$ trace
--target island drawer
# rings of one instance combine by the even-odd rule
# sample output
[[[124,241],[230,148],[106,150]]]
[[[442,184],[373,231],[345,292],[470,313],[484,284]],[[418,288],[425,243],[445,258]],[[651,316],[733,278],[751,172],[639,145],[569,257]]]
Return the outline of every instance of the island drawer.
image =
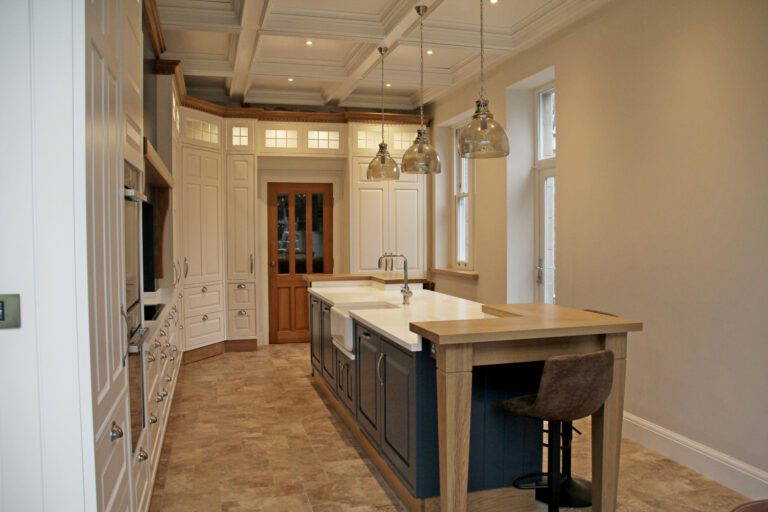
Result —
[[[341,350],[337,348],[336,351],[337,369],[336,380],[338,397],[354,416],[355,412],[356,383],[355,380],[355,361],[349,357]]]

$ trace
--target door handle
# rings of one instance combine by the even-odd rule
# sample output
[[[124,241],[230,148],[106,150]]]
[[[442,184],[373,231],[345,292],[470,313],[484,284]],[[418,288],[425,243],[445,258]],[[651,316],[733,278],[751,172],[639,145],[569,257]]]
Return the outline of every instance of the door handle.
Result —
[[[380,356],[379,357],[376,366],[376,373],[379,381],[382,386],[383,384],[383,380],[381,372],[381,364],[383,360],[384,356],[383,352],[378,355]]]
[[[271,267],[275,267],[276,264],[275,261],[270,261],[269,266]]]
[[[254,256],[252,253],[250,256],[250,273],[253,274],[254,274]]]
[[[188,275],[189,267],[188,262],[188,258],[186,257],[184,257],[184,267],[185,265],[184,275],[185,279]]]

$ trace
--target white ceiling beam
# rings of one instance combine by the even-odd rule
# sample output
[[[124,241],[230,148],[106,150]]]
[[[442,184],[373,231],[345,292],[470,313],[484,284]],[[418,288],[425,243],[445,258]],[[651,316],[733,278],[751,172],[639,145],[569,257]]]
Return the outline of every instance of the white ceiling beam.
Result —
[[[324,99],[320,91],[306,90],[277,89],[259,88],[251,87],[245,96],[244,102],[254,104],[279,104],[302,105],[314,105],[319,106],[324,104]]]
[[[477,25],[465,23],[433,23],[427,24],[425,21],[424,32],[424,43],[426,47],[437,48],[480,50],[480,37]],[[494,50],[509,51],[515,48],[515,39],[509,32],[497,29],[485,29],[485,46],[487,50]],[[401,44],[409,46],[419,46],[418,32],[413,31],[401,40]]]
[[[262,77],[288,77],[301,78],[324,81],[338,81],[343,80],[346,76],[346,71],[343,65],[339,62],[331,61],[296,59],[277,59],[259,60],[254,63],[249,74],[251,78]]]
[[[262,34],[308,38],[341,40],[359,42],[366,42],[376,44],[384,35],[384,30],[378,16],[363,15],[346,13],[324,11],[326,10],[286,8],[275,5],[271,11],[269,18],[262,27]]]
[[[180,3],[176,1],[166,1],[158,2],[158,13],[164,30],[176,30],[238,33],[240,29],[240,21],[237,14],[233,8],[221,8],[218,3],[216,8],[211,8],[209,3],[192,1]],[[243,2],[247,5],[250,2]]]
[[[384,36],[378,41],[377,46],[387,46],[391,52],[396,47],[400,39],[410,32],[417,25],[419,17],[413,7],[413,0],[398,0],[393,8],[389,10],[384,22]],[[341,84],[327,91],[326,96],[329,103],[340,103],[352,93],[359,83],[379,61],[378,49],[373,50],[369,51],[354,69],[349,70],[349,74]],[[427,16],[439,6],[442,0],[425,0],[423,4],[428,6]]]
[[[181,60],[185,76],[199,76],[222,77],[233,77],[233,70],[231,62],[227,60],[208,59],[192,57],[187,57],[175,54],[166,53],[163,57],[172,60]]]
[[[259,31],[269,10],[271,4],[274,0],[244,1],[240,15],[240,25],[241,29],[237,38],[233,63],[233,74],[228,86],[229,98],[237,100],[243,100],[249,84],[249,73],[256,54],[260,35]]]

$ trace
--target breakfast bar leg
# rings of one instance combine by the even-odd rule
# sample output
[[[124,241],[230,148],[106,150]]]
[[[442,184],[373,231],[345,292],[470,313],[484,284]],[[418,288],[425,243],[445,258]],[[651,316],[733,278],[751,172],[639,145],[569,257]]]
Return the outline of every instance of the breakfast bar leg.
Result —
[[[594,512],[615,512],[617,504],[618,482],[625,384],[626,362],[626,333],[606,335],[605,347],[613,351],[615,355],[612,391],[602,408],[592,416],[592,499]]]
[[[472,345],[449,345],[437,347],[437,380],[440,490],[440,512],[466,512],[467,506],[472,381]]]

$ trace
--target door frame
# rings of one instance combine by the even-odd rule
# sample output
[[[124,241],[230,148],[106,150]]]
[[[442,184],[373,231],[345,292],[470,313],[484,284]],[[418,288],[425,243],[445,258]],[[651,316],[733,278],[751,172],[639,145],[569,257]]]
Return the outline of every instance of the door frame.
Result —
[[[333,184],[327,182],[315,183],[272,182],[267,184],[267,226],[268,256],[277,252],[278,244],[274,229],[278,221],[276,205],[269,202],[273,195],[287,194],[289,198],[289,210],[295,206],[293,196],[306,191],[307,198],[305,222],[308,235],[305,248],[307,271],[311,265],[311,259],[313,247],[311,237],[312,227],[309,218],[312,207],[311,198],[314,193],[330,193],[329,204],[323,200],[323,211],[328,207],[327,215],[323,216],[324,244],[323,248],[324,256],[324,268],[329,268],[333,273]],[[289,270],[288,274],[279,274],[275,271],[274,260],[268,262],[269,324],[269,343],[298,342],[302,340],[287,339],[282,342],[278,340],[277,322],[279,317],[276,289],[277,281],[281,275],[289,281],[303,283],[297,287],[304,287],[303,278],[298,277],[309,273],[290,273],[291,268],[296,266],[295,256],[292,264],[290,263],[291,257],[294,253],[296,231],[294,227],[296,223],[295,213],[290,213]],[[307,341],[311,341],[311,324]],[[312,268],[313,273],[326,273],[316,271]],[[291,300],[295,306],[295,296]],[[310,302],[307,298],[307,309]],[[308,320],[310,315],[308,310]]]
[[[268,184],[273,182],[282,183],[331,183],[333,187],[333,250],[334,272],[342,272],[347,264],[345,260],[348,239],[343,229],[345,198],[343,194],[343,182],[347,164],[346,160],[331,159],[260,157],[257,164],[258,185],[257,218],[257,241],[256,272],[257,284],[264,283],[257,287],[257,313],[259,320],[257,324],[258,345],[267,345],[269,341],[269,332],[268,217]],[[315,170],[310,169],[316,164],[320,169]],[[265,159],[270,162],[264,164]],[[282,166],[291,167],[286,169]]]

